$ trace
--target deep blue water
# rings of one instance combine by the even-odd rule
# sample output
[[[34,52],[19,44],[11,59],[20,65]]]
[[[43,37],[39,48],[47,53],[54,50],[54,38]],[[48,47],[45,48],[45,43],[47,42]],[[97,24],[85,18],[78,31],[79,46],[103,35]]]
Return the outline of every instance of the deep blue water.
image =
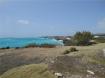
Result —
[[[0,48],[7,47],[15,48],[16,47],[23,47],[29,44],[34,44],[34,43],[39,45],[42,44],[50,44],[59,45],[63,45],[63,42],[53,39],[45,38],[0,38]]]

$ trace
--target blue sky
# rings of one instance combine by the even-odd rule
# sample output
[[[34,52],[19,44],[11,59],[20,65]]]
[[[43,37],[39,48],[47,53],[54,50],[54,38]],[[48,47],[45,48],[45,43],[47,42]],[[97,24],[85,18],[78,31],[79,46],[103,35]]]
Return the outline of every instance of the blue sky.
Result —
[[[75,32],[80,31],[90,31],[94,33],[105,33],[105,0],[0,0],[0,37],[34,37],[38,36],[57,35],[73,35]]]

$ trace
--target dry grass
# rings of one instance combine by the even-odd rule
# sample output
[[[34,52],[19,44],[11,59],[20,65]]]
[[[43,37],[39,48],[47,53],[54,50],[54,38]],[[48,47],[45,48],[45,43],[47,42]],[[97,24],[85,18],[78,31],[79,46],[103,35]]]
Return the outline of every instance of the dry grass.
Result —
[[[27,65],[15,68],[8,71],[4,73],[1,77],[2,78],[56,78],[52,73],[48,71],[47,66],[48,65],[42,64],[30,64],[32,65]]]
[[[12,68],[23,65],[28,64],[34,64],[32,63],[36,64],[36,63],[38,64],[46,61],[46,57],[49,60],[50,57],[52,61],[52,58],[55,58],[59,56],[62,56],[62,54],[65,50],[67,50],[71,47],[75,47],[73,46],[60,46],[62,47],[50,48],[28,48],[14,49],[10,49],[0,50],[0,73],[2,73]],[[79,59],[79,58],[77,59],[82,60],[82,63],[86,63],[88,62],[92,63],[105,65],[104,59],[101,57],[102,53],[101,55],[102,51],[101,51],[104,47],[105,49],[105,43],[100,43],[102,44],[97,44],[90,46],[75,46],[78,51],[79,52],[73,52],[69,54],[66,55],[72,58],[73,56],[74,58],[73,60],[75,61],[75,57],[83,57]],[[101,56],[97,56],[97,54],[99,55]],[[64,65],[65,65],[67,61],[66,61]],[[64,59],[62,57],[60,58]],[[82,66],[81,64],[80,68]],[[66,57],[65,59],[67,59]],[[73,61],[72,62],[73,64]],[[68,70],[68,67],[67,68]]]
[[[0,50],[0,56],[11,53],[16,53],[21,55],[25,55],[28,56],[26,55],[33,57],[36,55],[39,56],[37,55],[46,56],[59,56],[59,55],[63,53],[61,52],[63,52],[71,47],[74,47],[72,46],[60,46],[62,47],[50,48],[26,48],[18,49],[14,49]],[[97,44],[90,46],[74,46],[80,51],[75,54],[85,54],[86,55],[90,54],[91,56],[91,53],[94,53],[98,51],[99,50],[103,50],[101,49],[105,48],[105,43],[99,43],[101,44]]]

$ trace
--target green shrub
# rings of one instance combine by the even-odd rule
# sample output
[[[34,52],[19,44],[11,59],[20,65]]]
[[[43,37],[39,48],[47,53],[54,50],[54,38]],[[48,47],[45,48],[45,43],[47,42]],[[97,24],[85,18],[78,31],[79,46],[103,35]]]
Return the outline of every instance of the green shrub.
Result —
[[[0,48],[1,50],[6,49],[4,47],[2,48]]]
[[[38,47],[38,45],[34,44],[29,44],[24,47],[25,48],[29,48],[32,47],[30,48]]]
[[[56,45],[50,44],[42,44],[38,47],[50,48],[52,48],[56,47]]]
[[[70,50],[72,52],[76,51],[78,50],[74,47],[71,47]]]
[[[62,53],[65,54],[69,54],[71,52],[68,50],[66,50]]]
[[[31,48],[37,47],[48,48],[52,48],[56,47],[56,45],[50,44],[43,44],[39,45],[35,44],[29,44],[24,47],[27,48],[33,47]]]
[[[79,46],[80,45],[89,45],[90,44],[90,40],[94,37],[93,36],[91,32],[84,31],[82,32],[77,32],[74,36],[72,40],[74,44],[75,42],[75,45]]]
[[[70,40],[65,39],[64,41],[63,39],[63,42],[65,46],[69,46],[73,45],[73,42]]]
[[[0,48],[1,50],[4,49],[10,49],[10,47],[8,46],[6,47]]]
[[[9,45],[8,47],[7,45],[6,49],[10,49]]]
[[[68,54],[72,52],[78,51],[75,47],[71,47],[70,49],[64,51],[63,54]]]
[[[20,49],[22,47],[15,47],[15,49]]]

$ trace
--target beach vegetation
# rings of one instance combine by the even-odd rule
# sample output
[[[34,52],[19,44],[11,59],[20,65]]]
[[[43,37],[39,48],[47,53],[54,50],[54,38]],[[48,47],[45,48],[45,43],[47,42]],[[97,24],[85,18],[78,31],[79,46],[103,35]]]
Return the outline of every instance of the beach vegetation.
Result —
[[[72,52],[78,51],[75,47],[71,47],[70,49],[64,51],[63,54],[68,54]]]
[[[90,44],[90,40],[94,37],[93,36],[91,32],[84,31],[82,32],[76,32],[76,34],[74,35],[72,40],[74,44],[78,46],[81,45],[83,46],[88,45]]]
[[[38,46],[40,47],[49,48],[53,48],[57,46],[53,44],[42,44]]]
[[[4,49],[10,49],[10,47],[8,46],[6,47],[4,47],[0,48],[1,50]]]
[[[38,45],[34,43],[35,44],[32,43],[27,45],[23,48],[32,48],[40,46]]]
[[[29,44],[24,47],[26,48],[30,48],[30,47],[34,48],[34,47],[47,48],[53,48],[57,46],[53,44],[49,44],[45,43],[46,44],[39,44],[41,45],[35,44]]]
[[[63,40],[63,42],[65,46],[69,46],[74,45],[72,40],[68,40],[67,39]]]

